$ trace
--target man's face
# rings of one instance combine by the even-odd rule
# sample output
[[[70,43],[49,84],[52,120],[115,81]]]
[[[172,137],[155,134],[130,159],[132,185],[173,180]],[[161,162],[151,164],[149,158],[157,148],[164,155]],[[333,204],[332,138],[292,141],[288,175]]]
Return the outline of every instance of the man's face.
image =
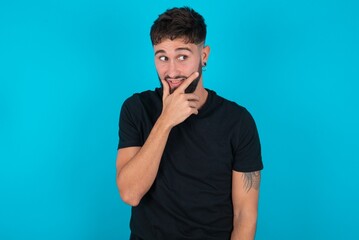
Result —
[[[161,80],[165,80],[169,85],[171,93],[181,85],[185,79],[189,77],[193,73],[197,71],[199,72],[199,76],[191,84],[186,90],[187,93],[194,92],[199,82],[202,78],[202,62],[205,55],[203,49],[204,49],[202,44],[198,45],[191,43],[186,43],[181,39],[169,40],[171,39],[167,39],[154,46],[155,56],[155,62],[156,68],[158,75]]]

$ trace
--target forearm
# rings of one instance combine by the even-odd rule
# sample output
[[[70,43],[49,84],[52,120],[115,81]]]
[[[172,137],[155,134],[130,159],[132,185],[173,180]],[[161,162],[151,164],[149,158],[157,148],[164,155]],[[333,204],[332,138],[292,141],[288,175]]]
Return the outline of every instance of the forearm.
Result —
[[[161,159],[171,128],[164,120],[160,117],[156,122],[144,144],[135,156],[125,165],[121,169],[117,174],[117,183],[122,199],[127,203],[133,206],[136,206],[151,187],[157,175]]]
[[[257,219],[257,211],[252,211],[247,213],[243,212],[239,214],[234,216],[233,221],[233,229],[231,237],[231,240],[253,240],[255,236]]]
[[[185,90],[190,84],[200,74],[196,72],[189,77],[171,94],[168,83],[162,79],[163,89],[163,94],[162,98],[163,104],[162,111],[143,146],[135,153],[129,157],[117,156],[118,160],[117,169],[117,183],[122,199],[127,203],[133,206],[136,206],[151,187],[157,175],[160,163],[171,129],[186,119],[193,114],[198,114],[199,98],[196,94],[186,94]],[[123,166],[121,162],[125,162]]]

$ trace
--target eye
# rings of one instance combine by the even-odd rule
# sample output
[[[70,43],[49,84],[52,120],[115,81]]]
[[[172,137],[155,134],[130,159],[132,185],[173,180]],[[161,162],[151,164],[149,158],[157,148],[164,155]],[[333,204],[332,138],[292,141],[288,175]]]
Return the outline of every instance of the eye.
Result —
[[[160,56],[159,59],[161,61],[167,61],[169,59],[165,56]]]
[[[188,57],[185,55],[180,55],[178,58],[178,60],[183,61],[187,59]]]

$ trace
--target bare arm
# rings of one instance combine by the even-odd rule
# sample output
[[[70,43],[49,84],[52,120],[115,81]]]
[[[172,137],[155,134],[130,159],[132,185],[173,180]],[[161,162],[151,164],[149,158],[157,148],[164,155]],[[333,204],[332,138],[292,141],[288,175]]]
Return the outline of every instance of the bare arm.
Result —
[[[117,183],[121,197],[123,201],[133,206],[137,206],[142,197],[149,189],[153,183],[156,176],[164,149],[170,130],[169,128],[164,127],[161,121],[159,119],[154,126],[148,138],[142,147],[131,147],[120,149],[118,151],[116,163],[117,171]]]
[[[133,206],[137,206],[144,195],[145,195],[152,185],[157,175],[161,158],[167,142],[169,134],[172,128],[182,122],[192,114],[198,114],[198,97],[194,94],[185,94],[185,90],[190,83],[198,76],[198,73],[194,73],[182,83],[182,85],[172,94],[170,94],[168,83],[163,81],[163,109],[161,114],[151,131],[147,139],[142,147],[131,147],[120,149],[118,151],[116,163],[117,173],[116,181],[123,201]]]
[[[231,240],[253,240],[255,235],[256,229],[257,218],[258,204],[259,188],[260,184],[260,172],[258,171],[245,173],[233,171],[232,184],[232,199],[234,212],[233,225],[233,229],[231,237]]]

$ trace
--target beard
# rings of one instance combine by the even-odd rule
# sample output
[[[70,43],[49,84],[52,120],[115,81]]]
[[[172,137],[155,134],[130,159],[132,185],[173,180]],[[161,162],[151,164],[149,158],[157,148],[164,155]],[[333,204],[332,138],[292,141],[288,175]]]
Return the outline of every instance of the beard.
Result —
[[[200,62],[197,70],[199,74],[197,78],[193,80],[189,86],[185,89],[185,93],[193,93],[196,89],[197,87],[202,74],[202,63]],[[189,77],[190,76],[177,75],[179,76],[175,76],[174,79],[184,79],[183,81]],[[171,88],[170,90],[170,94],[172,94],[178,87],[174,88]],[[167,74],[164,78],[164,79],[167,83],[167,79],[170,78]],[[161,81],[160,76],[158,76],[158,77],[160,81],[161,86],[163,89],[163,85]]]

